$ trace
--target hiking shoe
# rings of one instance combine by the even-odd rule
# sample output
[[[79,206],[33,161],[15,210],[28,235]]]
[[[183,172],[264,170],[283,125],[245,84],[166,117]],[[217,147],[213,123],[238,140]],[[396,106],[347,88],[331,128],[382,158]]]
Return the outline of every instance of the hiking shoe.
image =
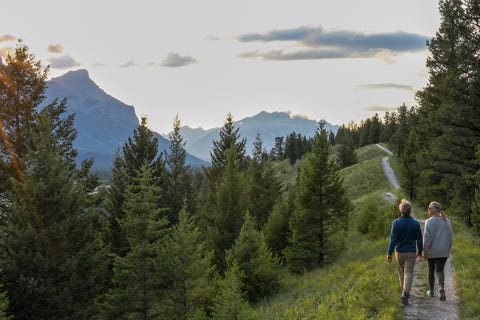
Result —
[[[446,300],[445,291],[442,287],[439,291],[440,293],[440,301],[444,301]]]
[[[432,290],[428,290],[426,294],[428,295],[426,296],[433,298],[434,296],[434,291]]]
[[[403,305],[407,305],[408,303],[409,294],[408,293],[404,293],[403,295],[402,293],[401,300],[401,301]]]

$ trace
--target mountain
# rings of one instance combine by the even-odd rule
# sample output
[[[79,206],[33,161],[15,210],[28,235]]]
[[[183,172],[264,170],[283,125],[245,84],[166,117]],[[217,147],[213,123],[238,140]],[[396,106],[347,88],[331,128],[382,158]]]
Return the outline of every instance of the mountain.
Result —
[[[262,111],[256,115],[234,122],[235,127],[239,129],[240,134],[242,138],[246,138],[247,142],[246,148],[249,155],[253,149],[253,143],[259,133],[264,147],[269,152],[274,146],[276,137],[284,137],[293,132],[309,137],[313,137],[319,125],[318,121],[306,118],[307,117],[292,114],[288,112],[270,112]],[[200,128],[192,128],[185,126],[181,128],[181,133],[186,142],[186,150],[197,157],[206,161],[210,161],[210,152],[212,149],[212,140],[219,140],[219,133],[222,128],[215,128],[207,130]],[[339,126],[326,123],[325,127],[327,131],[337,132]]]
[[[136,115],[134,107],[126,104],[109,95],[91,80],[86,70],[78,70],[69,72],[61,76],[47,81],[46,97],[45,102],[49,103],[55,98],[67,98],[67,114],[75,113],[75,124],[78,134],[77,138],[73,143],[78,152],[78,162],[91,157],[95,158],[93,170],[102,171],[109,170],[113,161],[115,152],[120,149],[129,137],[133,136],[133,132],[139,125],[139,120]],[[209,164],[191,155],[187,155],[187,163],[194,167],[199,167]],[[169,140],[155,132],[158,139],[159,151],[169,150]]]
[[[60,77],[53,78],[47,82],[47,86],[45,103],[49,103],[55,98],[67,98],[67,113],[75,115],[75,124],[78,134],[73,146],[78,150],[78,161],[94,157],[94,170],[105,171],[110,169],[116,151],[121,149],[123,145],[139,125],[139,120],[136,115],[134,107],[126,104],[109,95],[91,80],[86,70],[69,71]],[[318,127],[318,121],[301,116],[295,116],[287,112],[267,112],[263,111],[258,114],[235,122],[235,127],[239,128],[241,136],[247,140],[247,152],[251,153],[257,133],[259,133],[265,149],[269,152],[274,146],[275,138],[280,136],[284,137],[293,132],[307,136],[312,137]],[[207,130],[185,126],[181,128],[181,133],[186,143],[187,159],[187,164],[195,168],[209,165],[212,142],[219,139],[220,128],[214,128]],[[169,150],[169,140],[158,133],[154,133],[158,139],[159,151]],[[326,123],[326,129],[336,132],[339,127]]]

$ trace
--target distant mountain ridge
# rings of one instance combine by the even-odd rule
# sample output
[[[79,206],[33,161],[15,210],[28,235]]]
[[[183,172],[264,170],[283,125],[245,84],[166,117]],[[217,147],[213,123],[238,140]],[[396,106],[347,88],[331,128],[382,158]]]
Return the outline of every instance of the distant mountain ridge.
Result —
[[[139,120],[132,105],[128,105],[109,95],[90,79],[88,71],[84,70],[69,71],[60,77],[53,78],[47,82],[46,96],[45,103],[49,103],[55,98],[67,98],[67,114],[75,113],[75,124],[78,134],[73,146],[78,150],[78,161],[89,158],[95,158],[94,169],[103,171],[110,170],[116,152],[120,150],[129,137],[133,137],[133,132],[139,125]],[[256,136],[260,134],[265,150],[270,151],[274,146],[275,138],[280,136],[284,137],[293,132],[307,136],[312,137],[318,127],[318,121],[307,118],[303,116],[293,115],[289,112],[270,112],[262,111],[256,115],[239,120],[233,124],[239,129],[241,137],[247,140],[247,153],[251,154]],[[180,131],[186,144],[187,158],[186,163],[195,168],[209,165],[213,141],[218,140],[221,127],[205,130],[201,128],[191,128],[185,125]],[[168,152],[170,143],[168,139],[155,132],[154,133],[158,140],[159,150]],[[327,123],[325,128],[336,133],[338,126]]]
[[[133,132],[139,125],[139,120],[136,115],[134,107],[126,104],[109,95],[90,79],[88,71],[84,70],[69,71],[60,77],[53,78],[47,82],[46,97],[45,102],[49,103],[55,98],[67,98],[67,114],[75,113],[75,124],[78,134],[73,146],[78,150],[78,161],[88,158],[95,158],[93,170],[110,170],[116,151],[120,150],[129,137],[133,137]],[[160,152],[169,149],[169,140],[155,132]],[[187,163],[193,167],[200,167],[209,163],[187,154]]]
[[[284,137],[293,132],[309,137],[313,137],[319,126],[319,122],[315,120],[309,119],[304,116],[293,115],[289,112],[270,112],[262,111],[256,115],[239,120],[234,122],[235,127],[239,129],[241,137],[247,139],[247,153],[251,154],[257,134],[259,134],[265,149],[269,152],[274,146],[276,137]],[[183,126],[180,131],[186,142],[186,150],[190,153],[206,161],[210,161],[210,152],[212,149],[212,142],[219,139],[219,133],[222,128],[214,128],[206,130],[199,128],[191,128],[187,126]],[[326,123],[325,128],[328,131],[337,132],[339,126]]]

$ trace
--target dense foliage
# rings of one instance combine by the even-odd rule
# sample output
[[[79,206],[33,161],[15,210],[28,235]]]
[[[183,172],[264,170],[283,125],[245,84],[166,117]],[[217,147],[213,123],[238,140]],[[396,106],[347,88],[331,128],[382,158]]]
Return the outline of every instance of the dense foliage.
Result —
[[[290,222],[291,233],[288,246],[285,251],[289,267],[293,272],[301,272],[310,270],[317,267],[325,261],[331,261],[337,252],[342,249],[342,240],[340,235],[347,230],[348,213],[351,207],[350,201],[346,196],[335,163],[328,158],[330,154],[327,133],[322,122],[315,136],[311,153],[307,156],[307,161],[300,174],[295,197],[294,208]]]
[[[102,241],[104,218],[100,211],[92,207],[91,192],[96,180],[87,173],[92,162],[86,161],[79,170],[75,166],[75,152],[72,148],[72,142],[76,134],[71,116],[63,117],[65,103],[52,102],[39,111],[35,108],[42,102],[46,69],[41,68],[23,43],[19,43],[14,56],[7,58],[7,65],[0,65],[2,105],[2,174],[8,183],[3,185],[0,232],[0,279],[9,301],[8,313],[16,319],[48,319],[89,318],[96,314],[95,300],[108,286],[108,249]],[[11,119],[16,119],[12,125]]]

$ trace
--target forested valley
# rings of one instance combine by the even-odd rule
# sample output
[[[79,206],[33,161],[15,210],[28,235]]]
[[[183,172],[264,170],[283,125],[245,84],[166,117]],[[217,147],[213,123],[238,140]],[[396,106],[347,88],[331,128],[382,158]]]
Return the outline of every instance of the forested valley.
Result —
[[[185,164],[185,142],[180,134],[180,119],[174,119],[169,151],[161,153],[146,117],[119,150],[112,165],[111,177],[106,182],[90,171],[94,159],[76,165],[74,115],[65,115],[68,100],[43,101],[48,71],[23,42],[19,42],[14,52],[0,68],[0,319],[295,319],[304,316],[321,319],[322,313],[349,318],[355,316],[388,318],[397,307],[390,299],[394,275],[381,271],[388,280],[376,278],[386,246],[390,223],[396,216],[395,206],[377,196],[389,186],[368,176],[377,165],[378,155],[370,146],[381,142],[394,152],[401,186],[398,196],[408,198],[421,208],[434,199],[441,202],[456,222],[457,230],[474,235],[480,233],[480,150],[480,1],[440,1],[442,23],[435,37],[427,43],[431,55],[426,63],[429,73],[429,84],[417,94],[418,106],[400,105],[396,110],[355,123],[343,124],[336,133],[326,131],[322,120],[314,137],[307,138],[294,134],[277,138],[274,150],[265,150],[259,135],[252,150],[247,150],[230,113],[211,149],[211,166],[196,171]],[[281,304],[295,299],[288,295],[295,287],[313,294],[295,305],[282,306],[281,315],[268,311],[270,302]],[[323,289],[334,290],[345,282],[347,294],[337,293],[332,297],[311,284],[318,281]],[[463,291],[465,318],[480,311],[469,305],[469,291]],[[355,251],[364,264],[347,263],[342,253]],[[469,245],[472,256],[479,255],[478,241]],[[355,294],[348,290],[360,284]],[[355,280],[348,278],[347,273],[357,275]],[[479,281],[466,274],[467,281]]]

